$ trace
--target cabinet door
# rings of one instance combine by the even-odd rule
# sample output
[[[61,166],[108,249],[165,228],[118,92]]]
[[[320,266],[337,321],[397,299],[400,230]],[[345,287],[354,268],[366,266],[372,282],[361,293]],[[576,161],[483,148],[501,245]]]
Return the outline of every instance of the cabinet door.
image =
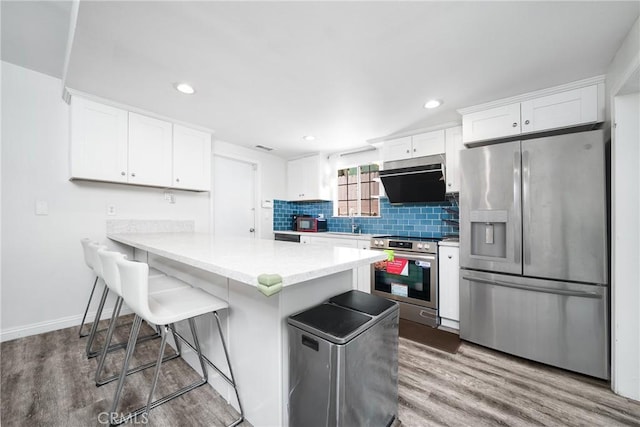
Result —
[[[597,85],[573,90],[542,97],[521,103],[522,115],[522,133],[531,132],[573,126],[597,121],[598,105],[598,100]]]
[[[464,146],[462,142],[462,127],[459,126],[445,130],[446,181],[446,192],[451,193],[460,192],[460,174],[459,167],[460,151],[464,149]]]
[[[97,103],[80,98],[74,97],[71,103],[71,135],[70,164],[71,177],[105,181],[122,182],[127,182],[127,124],[128,120],[127,111]]]
[[[305,170],[307,163],[302,159],[288,161],[287,170],[287,185],[288,199],[292,201],[303,200],[305,195],[306,177],[310,172]]]
[[[517,103],[509,105],[463,115],[463,142],[468,142],[485,140],[516,135],[520,134],[521,129],[520,124],[520,103]]]
[[[412,137],[408,137],[398,138],[396,139],[385,141],[383,145],[382,152],[384,161],[393,161],[398,160],[407,159],[412,157]]]
[[[309,157],[288,161],[287,180],[289,200],[295,201],[312,200],[330,200],[330,190],[326,173],[324,159],[322,155],[314,155]]]
[[[455,321],[459,321],[459,248],[447,246],[439,246],[439,313],[441,317]]]
[[[128,153],[129,175],[128,182],[133,184],[167,186],[171,186],[172,155],[172,124],[164,121],[129,112],[129,149]]]
[[[195,130],[178,125],[173,125],[173,187],[178,188],[209,191],[211,180],[211,134]]]
[[[442,130],[435,131],[412,136],[412,157],[420,157],[445,153],[445,131]]]

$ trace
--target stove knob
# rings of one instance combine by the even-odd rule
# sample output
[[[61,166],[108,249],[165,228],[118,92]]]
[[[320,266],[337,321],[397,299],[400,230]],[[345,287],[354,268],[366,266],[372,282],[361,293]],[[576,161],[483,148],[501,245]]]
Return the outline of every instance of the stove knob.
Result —
[[[379,241],[378,240],[374,240],[373,244],[375,245],[373,246],[378,246],[379,245]]]
[[[417,247],[418,249],[422,249],[423,247],[424,246],[420,243],[418,243]]]

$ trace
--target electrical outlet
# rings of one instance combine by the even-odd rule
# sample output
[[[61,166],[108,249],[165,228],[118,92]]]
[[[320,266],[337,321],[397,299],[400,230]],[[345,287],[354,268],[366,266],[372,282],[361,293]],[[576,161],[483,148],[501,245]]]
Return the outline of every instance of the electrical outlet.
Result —
[[[35,214],[38,215],[48,215],[48,205],[47,201],[37,200],[35,204]]]
[[[164,195],[164,199],[170,203],[171,204],[175,204],[175,195],[171,192],[165,192]]]
[[[116,206],[114,205],[108,205],[107,208],[107,215],[111,216],[115,216],[116,214]]]

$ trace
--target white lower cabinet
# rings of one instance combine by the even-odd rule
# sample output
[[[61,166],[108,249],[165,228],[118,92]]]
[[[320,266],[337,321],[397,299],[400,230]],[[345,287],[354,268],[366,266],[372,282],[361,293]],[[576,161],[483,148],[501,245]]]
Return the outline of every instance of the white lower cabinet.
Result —
[[[439,269],[439,314],[441,318],[441,324],[450,328],[459,329],[459,247],[451,246],[441,246],[439,248],[439,261],[438,265]]]
[[[317,236],[301,236],[301,243],[307,243],[330,246],[333,247],[343,247],[359,249],[370,249],[370,244],[369,240],[365,240],[344,238],[335,238],[323,236]],[[371,271],[370,266],[362,266],[353,270],[353,289],[359,290],[365,292],[370,293]]]

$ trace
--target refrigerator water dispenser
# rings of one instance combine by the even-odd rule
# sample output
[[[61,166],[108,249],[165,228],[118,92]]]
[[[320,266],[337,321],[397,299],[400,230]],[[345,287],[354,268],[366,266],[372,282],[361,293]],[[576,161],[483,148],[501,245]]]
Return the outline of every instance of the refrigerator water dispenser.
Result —
[[[471,248],[470,252],[471,256],[499,258],[506,259],[507,253],[507,223],[508,216],[506,210],[483,210],[481,211],[473,211],[470,213],[471,235]]]

